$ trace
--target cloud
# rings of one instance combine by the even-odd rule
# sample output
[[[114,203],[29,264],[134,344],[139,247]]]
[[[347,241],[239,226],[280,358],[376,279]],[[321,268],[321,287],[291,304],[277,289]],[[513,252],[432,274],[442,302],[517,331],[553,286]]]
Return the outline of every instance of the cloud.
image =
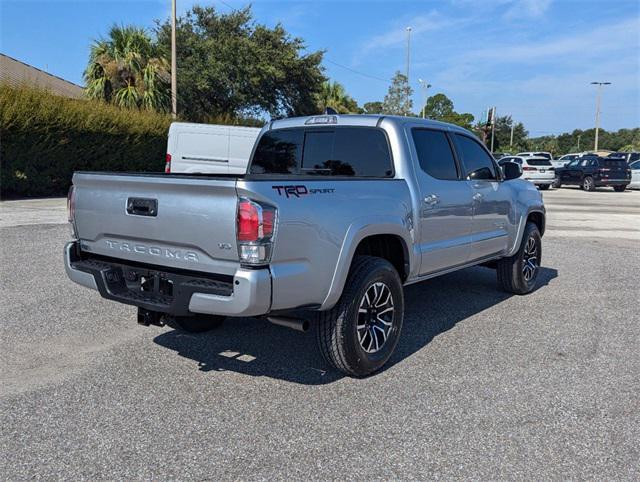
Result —
[[[525,18],[539,18],[543,16],[551,5],[552,0],[517,0],[513,2],[502,17],[507,20],[519,20]]]
[[[511,62],[520,63],[527,63],[545,61],[571,60],[571,54],[583,58],[630,48],[638,48],[638,31],[640,27],[640,18],[633,18],[628,20],[617,23],[615,28],[605,25],[589,29],[585,29],[574,35],[570,35],[544,40],[538,39],[514,45],[499,45],[468,52],[464,55],[469,59],[492,60],[502,64]]]
[[[446,18],[433,9],[432,11],[422,15],[406,17],[400,20],[396,20],[393,27],[381,34],[372,37],[367,40],[362,49],[362,53],[366,53],[376,49],[392,47],[403,44],[407,38],[406,28],[411,27],[412,37],[420,36],[423,33],[445,29],[461,23],[461,20],[455,20],[450,18]]]

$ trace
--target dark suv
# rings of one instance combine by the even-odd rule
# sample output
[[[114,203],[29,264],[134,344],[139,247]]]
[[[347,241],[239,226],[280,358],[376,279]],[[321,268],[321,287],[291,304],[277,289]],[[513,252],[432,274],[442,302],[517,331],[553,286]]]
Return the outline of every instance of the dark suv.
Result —
[[[567,185],[577,185],[586,191],[593,191],[597,187],[611,186],[616,191],[620,192],[624,191],[631,180],[631,171],[626,161],[621,159],[603,158],[596,156],[587,156],[573,160],[561,168],[556,168],[556,180],[553,186],[558,187],[564,184]]]

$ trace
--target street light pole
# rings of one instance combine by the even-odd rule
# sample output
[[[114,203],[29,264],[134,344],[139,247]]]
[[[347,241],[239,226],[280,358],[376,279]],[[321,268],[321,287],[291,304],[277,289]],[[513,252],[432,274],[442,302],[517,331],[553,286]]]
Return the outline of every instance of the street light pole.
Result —
[[[410,85],[409,81],[410,67],[410,46],[411,32],[412,28],[410,26],[406,28],[407,34],[407,41],[406,64],[406,79],[407,83],[406,96],[406,104],[408,109],[409,103],[409,95]]]
[[[598,142],[600,119],[600,110],[602,90],[602,86],[611,84],[611,82],[597,82],[593,81],[595,82],[591,82],[591,85],[597,85],[598,87],[596,99],[596,105],[595,128],[595,133],[594,152],[598,152]]]
[[[171,113],[173,118],[175,119],[177,115],[177,73],[176,50],[176,0],[172,0],[172,8],[171,31],[171,104]]]
[[[431,84],[426,83],[423,79],[419,79],[419,82],[423,90],[423,105],[421,111],[421,117],[424,119],[426,116],[427,90],[431,87]]]

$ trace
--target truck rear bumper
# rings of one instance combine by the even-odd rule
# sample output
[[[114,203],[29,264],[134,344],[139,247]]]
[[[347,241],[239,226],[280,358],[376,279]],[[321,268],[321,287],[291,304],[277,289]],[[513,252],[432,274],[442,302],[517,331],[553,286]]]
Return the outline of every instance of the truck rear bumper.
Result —
[[[170,270],[160,267],[137,264],[122,260],[116,260],[100,257],[80,256],[76,242],[70,242],[65,247],[64,255],[66,272],[71,280],[81,285],[98,291],[104,298],[140,307],[148,310],[175,315],[185,315],[197,313],[231,316],[254,316],[266,314],[270,311],[271,301],[271,276],[268,269],[237,269],[233,276],[217,276],[200,273]]]

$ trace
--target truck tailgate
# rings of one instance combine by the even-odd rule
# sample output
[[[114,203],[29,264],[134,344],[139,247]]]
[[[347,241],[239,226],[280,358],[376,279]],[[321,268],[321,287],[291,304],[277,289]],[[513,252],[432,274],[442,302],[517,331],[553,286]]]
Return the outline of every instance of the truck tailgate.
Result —
[[[236,240],[236,212],[237,206],[236,179],[138,174],[86,173],[79,172],[74,175],[76,229],[82,250],[101,255],[143,263],[204,272],[232,274],[239,264]]]

